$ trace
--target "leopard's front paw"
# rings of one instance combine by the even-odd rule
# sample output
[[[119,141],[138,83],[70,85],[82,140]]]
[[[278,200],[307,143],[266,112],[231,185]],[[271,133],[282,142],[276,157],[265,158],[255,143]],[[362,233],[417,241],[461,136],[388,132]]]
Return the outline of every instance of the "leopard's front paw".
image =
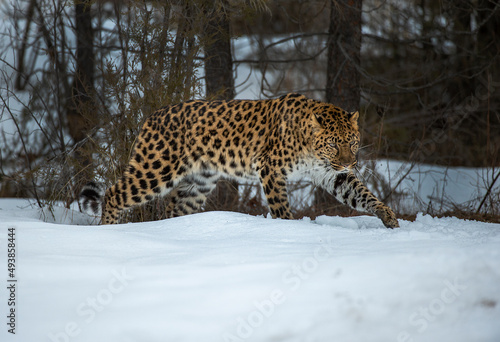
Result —
[[[385,206],[383,206],[376,211],[376,215],[381,219],[384,225],[388,228],[399,228],[399,224],[395,214],[394,213],[389,207]]]

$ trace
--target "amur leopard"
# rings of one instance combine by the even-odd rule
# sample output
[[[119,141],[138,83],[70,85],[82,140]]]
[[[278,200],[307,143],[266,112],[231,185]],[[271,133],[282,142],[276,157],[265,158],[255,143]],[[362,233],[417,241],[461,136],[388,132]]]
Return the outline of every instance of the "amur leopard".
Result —
[[[230,177],[260,180],[273,218],[292,219],[286,186],[287,180],[294,178],[307,178],[333,195],[339,201],[357,210],[374,214],[389,228],[400,227],[392,210],[374,196],[352,171],[356,164],[360,138],[358,123],[359,112],[347,112],[336,106],[311,99],[299,94],[289,94],[273,100],[190,101],[162,108],[147,118],[137,139],[127,168],[122,178],[107,190],[94,183],[89,183],[83,190],[80,196],[82,207],[97,213],[102,212],[101,225],[118,223],[120,211],[146,202],[157,196],[169,195],[171,200],[167,208],[168,218],[197,212],[201,210],[209,193],[213,190],[219,177]]]

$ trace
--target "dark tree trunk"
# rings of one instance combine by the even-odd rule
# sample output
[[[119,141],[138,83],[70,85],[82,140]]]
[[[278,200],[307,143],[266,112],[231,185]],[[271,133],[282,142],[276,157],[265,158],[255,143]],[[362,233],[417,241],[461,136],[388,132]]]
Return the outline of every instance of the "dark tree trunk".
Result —
[[[228,100],[233,99],[235,94],[233,74],[230,34],[230,22],[227,10],[221,8],[217,8],[216,1],[213,1],[211,8],[207,8],[206,15],[209,19],[205,28],[204,36],[205,52],[205,68],[206,98],[212,100]],[[232,181],[221,180],[207,202],[207,209],[226,210],[236,209],[238,203],[238,182]]]
[[[359,108],[360,96],[359,73],[357,69],[360,63],[361,27],[361,14],[362,0],[332,0],[331,3],[329,32],[328,43],[327,78],[326,91],[326,101],[342,108],[348,111],[357,111]],[[314,204],[317,214],[334,209],[339,205],[335,198],[322,189],[317,188],[315,192],[315,197]]]
[[[81,144],[76,150],[77,168],[84,171],[79,174],[81,178],[89,178],[90,168],[86,167],[91,164],[90,154],[84,152],[82,141],[86,138],[89,133],[97,124],[97,116],[93,99],[94,69],[93,32],[90,0],[76,1],[75,8],[75,26],[77,42],[76,57],[76,65],[74,79],[72,87],[72,97],[68,105],[67,114],[68,130],[75,143]]]
[[[205,68],[206,96],[211,99],[226,100],[233,99],[235,94],[234,85],[231,48],[230,35],[230,23],[228,14],[221,10],[214,9],[210,15],[210,19],[207,24],[205,31],[205,37],[206,41],[205,50]]]
[[[335,105],[339,106],[348,111],[356,111],[359,107],[360,97],[359,74],[357,68],[360,62],[361,28],[361,0],[337,0],[331,2],[331,12],[328,43],[327,80],[326,89],[326,101]]]

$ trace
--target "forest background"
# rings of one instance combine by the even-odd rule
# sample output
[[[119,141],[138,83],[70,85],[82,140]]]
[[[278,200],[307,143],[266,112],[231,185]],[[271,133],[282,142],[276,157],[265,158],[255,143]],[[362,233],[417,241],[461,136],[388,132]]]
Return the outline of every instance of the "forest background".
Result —
[[[329,0],[259,0],[119,1],[10,0],[1,4],[0,49],[0,197],[33,197],[40,206],[52,206],[62,202],[68,208],[85,182],[96,178],[110,185],[121,175],[142,121],[157,108],[190,99],[273,98],[289,92],[296,92],[352,110],[360,110],[363,147],[360,160],[366,167],[358,171],[373,190],[393,207],[402,196],[395,190],[414,167],[423,164],[440,165],[444,179],[450,167],[473,167],[487,170],[482,181],[484,192],[474,206],[461,206],[451,201],[437,209],[428,204],[425,210],[434,215],[451,215],[499,222],[500,212],[499,174],[500,156],[500,4],[493,0]],[[259,214],[267,213],[265,202],[256,185],[221,182],[205,209],[231,210]],[[353,215],[321,190],[315,189],[306,181],[290,185],[290,190],[311,198],[310,205],[293,208],[296,215],[314,217],[321,214]],[[132,212],[128,220],[149,220],[163,217],[164,199],[160,199]],[[379,160],[403,160],[407,170],[391,181],[373,169]]]

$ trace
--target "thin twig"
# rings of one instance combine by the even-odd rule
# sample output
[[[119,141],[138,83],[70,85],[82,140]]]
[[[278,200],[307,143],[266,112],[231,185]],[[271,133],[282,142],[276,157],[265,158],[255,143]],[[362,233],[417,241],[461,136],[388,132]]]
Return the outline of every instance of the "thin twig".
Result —
[[[476,214],[478,214],[482,208],[486,200],[490,194],[492,190],[493,187],[498,179],[500,175],[500,171],[499,171],[494,178],[492,182],[488,188],[486,193],[481,202],[477,210],[476,209]]]

